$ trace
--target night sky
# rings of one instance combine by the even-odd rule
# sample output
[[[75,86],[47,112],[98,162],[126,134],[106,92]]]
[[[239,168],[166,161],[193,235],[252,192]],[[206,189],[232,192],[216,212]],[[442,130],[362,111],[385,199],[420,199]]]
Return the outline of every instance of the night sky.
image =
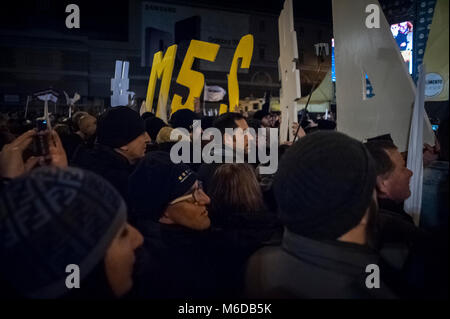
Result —
[[[276,14],[279,14],[283,6],[284,0],[268,0],[264,1],[250,0],[189,0],[185,1],[180,1],[180,3],[204,4],[217,5],[235,9],[254,10]],[[294,15],[299,18],[308,19],[332,23],[332,0],[316,0],[312,1],[308,0],[293,0],[294,11]]]
[[[89,34],[91,38],[113,37],[119,40],[127,40],[128,16],[128,1],[80,0],[28,0],[24,1],[0,1],[0,29],[19,29],[23,30],[36,29],[49,29],[58,30],[64,23],[66,17],[65,8],[70,3],[79,4],[83,26],[78,32],[81,36]],[[199,6],[205,5],[224,9],[263,12],[279,15],[283,6],[284,0],[268,0],[264,1],[248,0],[175,0],[165,2],[175,4]],[[317,0],[311,1],[293,0],[295,17],[328,23],[332,24],[332,11],[331,0]]]

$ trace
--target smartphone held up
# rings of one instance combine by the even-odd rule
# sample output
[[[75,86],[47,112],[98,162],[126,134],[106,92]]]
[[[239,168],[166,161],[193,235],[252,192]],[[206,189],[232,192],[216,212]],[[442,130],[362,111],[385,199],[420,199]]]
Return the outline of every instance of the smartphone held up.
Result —
[[[45,165],[50,165],[51,161],[49,146],[49,140],[51,132],[48,127],[47,119],[40,118],[36,120],[36,128],[37,132],[35,136],[34,147],[34,151],[36,155],[42,157]]]

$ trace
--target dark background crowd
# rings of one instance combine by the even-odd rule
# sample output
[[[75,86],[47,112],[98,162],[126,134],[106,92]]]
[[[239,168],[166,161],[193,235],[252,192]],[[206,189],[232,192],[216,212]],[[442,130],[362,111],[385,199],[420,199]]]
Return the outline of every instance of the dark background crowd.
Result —
[[[406,168],[407,153],[400,153],[389,135],[376,137],[363,143],[336,131],[334,119],[323,119],[303,111],[300,115],[300,123],[291,128],[297,137],[295,142],[278,145],[279,166],[274,175],[260,175],[260,163],[172,163],[169,152],[181,140],[170,135],[173,131],[184,127],[191,135],[180,139],[190,146],[194,120],[201,120],[202,130],[214,127],[225,133],[225,128],[279,128],[282,119],[279,113],[261,110],[252,114],[226,113],[216,117],[207,117],[189,110],[178,110],[166,123],[150,112],[140,114],[128,107],[119,106],[97,114],[77,110],[71,117],[54,115],[50,118],[52,130],[37,130],[36,114],[0,113],[0,175],[1,179],[0,212],[0,295],[4,298],[354,298],[448,298],[448,120],[442,122],[436,134],[436,146],[424,145],[424,167],[421,215],[418,227],[403,209],[403,203],[411,194],[409,183],[413,172]],[[68,288],[68,264],[79,265],[81,280],[79,288]],[[380,269],[378,278],[366,270],[369,265],[375,265]]]

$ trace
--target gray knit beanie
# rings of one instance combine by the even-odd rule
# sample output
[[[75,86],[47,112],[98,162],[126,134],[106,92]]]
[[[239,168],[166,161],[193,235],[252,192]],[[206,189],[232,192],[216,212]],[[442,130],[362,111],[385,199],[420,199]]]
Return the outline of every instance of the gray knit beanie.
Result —
[[[288,149],[280,162],[273,186],[281,220],[289,230],[302,236],[319,239],[336,239],[358,225],[364,215],[372,197],[376,178],[373,160],[364,145],[360,142],[344,134],[332,131],[321,131],[305,136]]]

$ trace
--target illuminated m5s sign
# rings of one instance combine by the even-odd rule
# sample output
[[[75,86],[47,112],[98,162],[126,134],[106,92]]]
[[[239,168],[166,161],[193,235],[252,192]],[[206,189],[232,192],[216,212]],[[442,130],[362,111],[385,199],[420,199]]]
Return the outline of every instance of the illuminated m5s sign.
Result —
[[[212,62],[216,61],[215,60],[221,45],[197,40],[191,40],[190,44],[184,59],[179,73],[176,82],[188,88],[189,93],[187,98],[183,104],[181,95],[174,94],[171,106],[171,114],[180,109],[188,108],[194,111],[194,99],[200,97],[204,84],[204,75],[200,72],[191,69],[195,59],[200,59]],[[168,48],[163,56],[162,50],[154,54],[151,72],[148,85],[146,101],[146,111],[151,111],[155,95],[156,81],[161,79],[156,115],[167,123],[167,104],[177,49],[177,45],[173,45]],[[248,34],[241,38],[234,54],[228,76],[229,111],[232,113],[239,104],[239,90],[237,74],[239,68],[249,69],[253,53],[254,41],[252,34]],[[222,104],[221,110],[226,109],[226,105]]]

